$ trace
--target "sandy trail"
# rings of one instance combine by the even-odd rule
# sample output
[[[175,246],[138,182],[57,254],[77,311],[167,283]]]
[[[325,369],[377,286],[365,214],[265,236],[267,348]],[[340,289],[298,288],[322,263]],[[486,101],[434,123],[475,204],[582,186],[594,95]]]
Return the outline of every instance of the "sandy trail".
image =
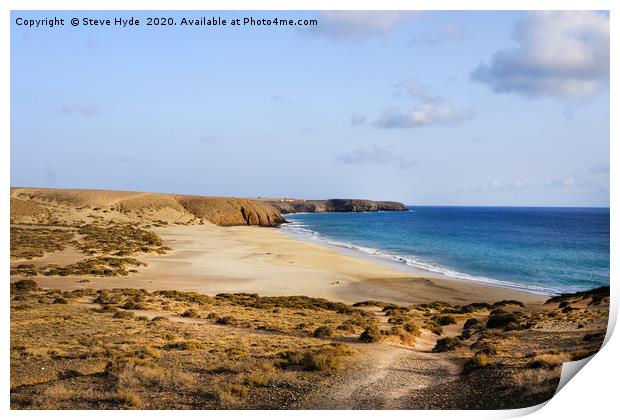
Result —
[[[360,352],[353,367],[338,375],[333,382],[312,392],[302,404],[301,408],[324,409],[415,409],[411,402],[413,394],[420,390],[440,385],[457,379],[461,369],[459,364],[446,353],[432,353],[431,351],[439,337],[423,329],[422,335],[416,339],[415,347],[405,347],[389,343],[364,344],[357,342],[353,344]],[[379,308],[367,308],[378,318],[380,330],[388,327],[387,318]]]
[[[300,408],[327,409],[416,409],[410,402],[416,392],[423,389],[437,386],[457,379],[460,371],[459,365],[444,353],[440,354],[414,348],[408,348],[382,343],[377,344],[362,344],[356,347],[362,351],[356,362],[355,366],[339,376],[327,387],[322,387],[310,394]]]

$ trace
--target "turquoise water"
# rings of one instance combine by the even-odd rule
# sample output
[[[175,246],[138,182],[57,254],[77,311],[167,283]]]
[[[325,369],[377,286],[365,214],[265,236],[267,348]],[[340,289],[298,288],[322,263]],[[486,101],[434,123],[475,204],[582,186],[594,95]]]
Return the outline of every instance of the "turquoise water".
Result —
[[[408,212],[351,213],[305,213],[284,215],[291,223],[283,226],[284,230],[296,236],[326,243],[357,253],[361,253],[393,263],[403,264],[403,268],[428,272],[445,276],[542,293],[574,292],[609,284],[609,208],[522,208],[500,207],[410,207]]]

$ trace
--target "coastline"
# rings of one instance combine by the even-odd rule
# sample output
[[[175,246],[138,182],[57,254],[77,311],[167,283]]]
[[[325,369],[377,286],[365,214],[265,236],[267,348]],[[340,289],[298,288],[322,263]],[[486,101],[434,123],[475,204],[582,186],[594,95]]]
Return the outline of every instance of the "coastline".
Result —
[[[484,285],[549,297],[560,293],[534,286],[529,286],[510,281],[465,274],[451,269],[438,267],[412,260],[411,258],[385,252],[379,249],[369,248],[351,243],[343,242],[328,238],[320,237],[318,233],[302,227],[298,227],[296,222],[289,222],[285,225],[280,226],[281,231],[294,238],[306,242],[321,245],[346,255],[385,265],[408,274],[412,273],[417,276],[428,277],[445,280],[465,282],[480,285]]]
[[[187,226],[172,226],[155,229],[172,251],[165,255],[140,255],[139,259],[147,263],[147,267],[128,277],[105,277],[83,276],[79,278],[47,277],[36,279],[42,286],[68,290],[86,287],[93,288],[143,288],[149,291],[167,289],[198,292],[213,295],[220,293],[256,293],[265,296],[304,295],[351,303],[371,299],[381,300],[406,305],[435,301],[444,301],[452,303],[479,302],[493,302],[506,299],[514,299],[535,305],[542,304],[549,296],[457,279],[451,279],[400,270],[392,266],[356,256],[349,255],[327,246],[295,238],[279,229],[248,226],[222,227],[211,224]],[[88,279],[87,286],[78,281]]]

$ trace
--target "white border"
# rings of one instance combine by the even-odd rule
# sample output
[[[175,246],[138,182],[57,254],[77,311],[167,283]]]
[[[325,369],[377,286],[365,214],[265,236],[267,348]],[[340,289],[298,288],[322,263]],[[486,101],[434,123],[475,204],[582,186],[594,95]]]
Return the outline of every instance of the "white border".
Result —
[[[87,2],[74,0],[3,0],[0,4],[0,68],[0,130],[2,134],[0,148],[0,177],[5,188],[0,209],[0,220],[9,221],[10,153],[10,41],[10,10],[378,10],[610,10],[612,23],[611,42],[611,74],[618,74],[618,58],[613,46],[618,46],[618,33],[615,29],[616,2],[609,0],[504,0],[500,1],[484,0],[444,0],[440,2],[429,0],[360,0],[353,2],[317,0],[299,0],[294,2],[281,0],[215,0],[211,1],[183,0],[166,1],[162,0],[91,0]],[[619,369],[615,354],[620,354],[617,338],[610,337],[617,318],[619,293],[614,281],[612,285],[612,306],[606,346],[579,374],[577,379],[569,382],[543,409],[532,414],[531,418],[593,419],[597,418],[609,418],[618,406],[617,384]],[[42,412],[10,411],[9,416],[22,418],[41,417],[48,419],[89,416],[102,419],[112,415],[135,418],[146,415],[158,418],[171,415],[196,418],[206,416],[224,419],[246,416],[259,419],[296,417],[309,419],[317,416],[373,419],[379,416],[387,416],[391,419],[398,418],[502,418],[520,416],[541,407],[531,409],[508,411],[438,411],[344,412],[280,411],[228,412],[222,411],[200,412],[116,412]],[[1,348],[3,381],[2,406],[8,412],[9,404],[9,283],[6,279],[2,291],[5,304],[2,308],[1,332],[4,344]],[[617,256],[620,233],[616,211],[620,195],[618,180],[619,172],[614,163],[610,165],[611,217],[611,256]],[[5,222],[0,227],[3,236],[1,268],[9,276],[9,225]],[[618,115],[618,98],[616,86],[612,80],[610,115]],[[617,140],[617,119],[610,118],[611,138]],[[611,258],[611,277],[615,278],[618,268],[618,259]],[[618,142],[611,141],[610,156],[618,157]]]

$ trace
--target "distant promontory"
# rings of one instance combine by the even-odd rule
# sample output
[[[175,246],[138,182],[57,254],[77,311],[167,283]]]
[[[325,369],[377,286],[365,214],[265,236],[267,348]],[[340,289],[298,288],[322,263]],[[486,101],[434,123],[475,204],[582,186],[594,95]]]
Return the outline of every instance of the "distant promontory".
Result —
[[[366,212],[389,211],[407,211],[406,206],[402,203],[391,201],[377,201],[361,199],[338,199],[316,200],[290,199],[261,199],[264,201],[278,208],[282,214],[305,212]]]

